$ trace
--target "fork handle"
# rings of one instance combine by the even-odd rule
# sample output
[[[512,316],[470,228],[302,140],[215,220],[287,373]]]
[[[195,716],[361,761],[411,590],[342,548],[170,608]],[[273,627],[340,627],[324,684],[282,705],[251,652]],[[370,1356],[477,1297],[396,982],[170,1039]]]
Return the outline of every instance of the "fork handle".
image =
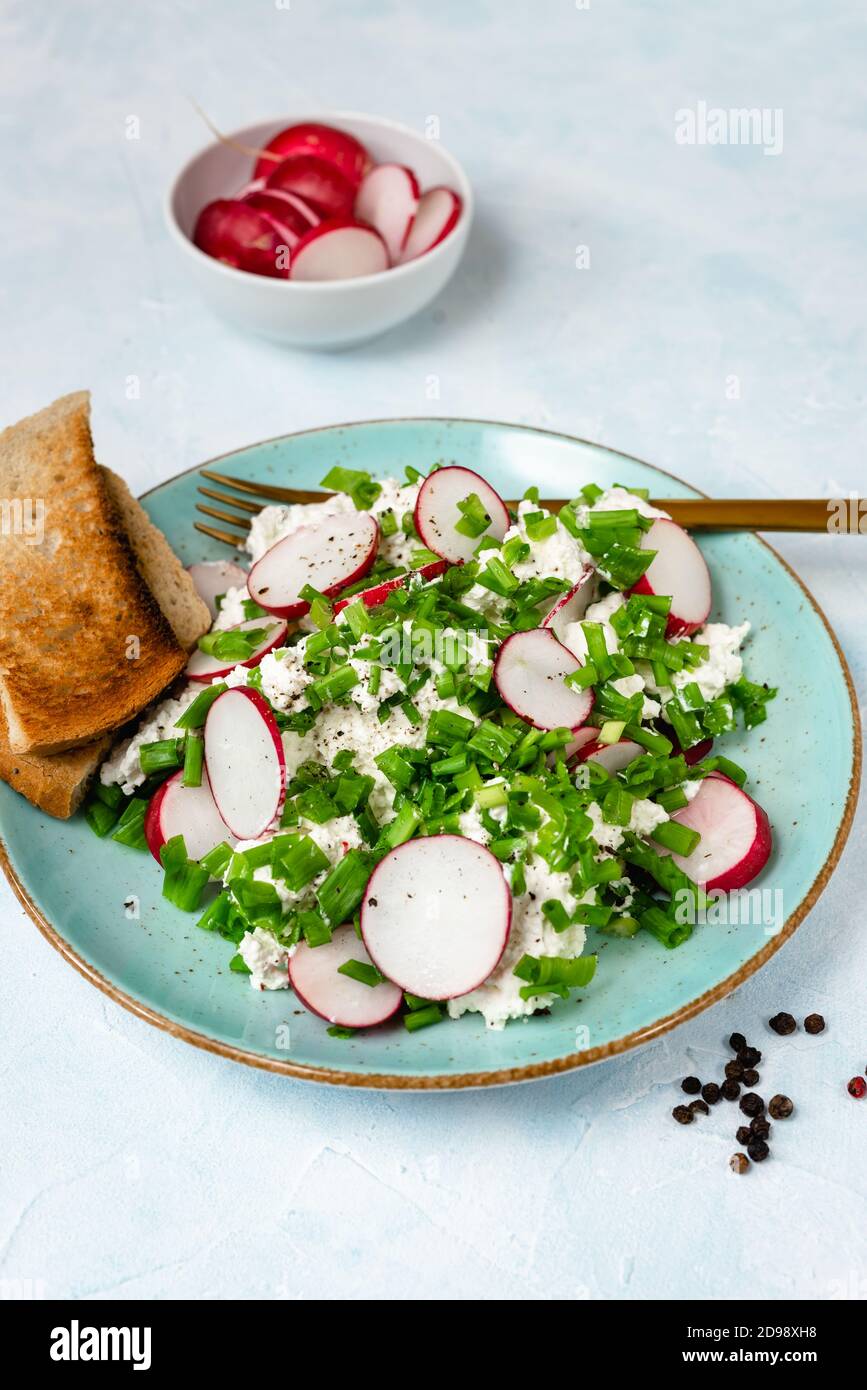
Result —
[[[656,500],[655,505],[670,513],[673,519],[689,530],[733,530],[867,534],[867,501],[859,498],[825,499],[678,499]]]

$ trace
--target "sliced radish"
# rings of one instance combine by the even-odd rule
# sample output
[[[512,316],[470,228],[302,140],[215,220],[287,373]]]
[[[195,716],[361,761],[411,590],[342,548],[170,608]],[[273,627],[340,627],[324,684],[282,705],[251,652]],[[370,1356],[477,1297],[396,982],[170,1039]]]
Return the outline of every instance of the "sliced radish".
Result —
[[[314,155],[301,154],[294,155],[277,165],[266,181],[266,190],[280,190],[292,193],[304,200],[321,218],[343,217],[351,213],[355,195],[355,185],[335,166]]]
[[[578,691],[566,685],[565,677],[584,664],[558,640],[549,629],[537,628],[513,634],[501,646],[494,663],[493,679],[501,698],[520,717],[537,728],[547,730],[558,728],[577,730],[585,723],[594,703],[593,688]]]
[[[286,278],[288,271],[284,262],[286,240],[271,218],[246,202],[235,200],[218,200],[206,206],[199,215],[194,230],[193,239],[196,246],[210,256],[234,268],[274,278]]]
[[[200,787],[184,787],[182,768],[166,780],[152,796],[145,815],[144,832],[148,846],[154,858],[161,864],[160,849],[169,840],[179,834],[183,836],[188,858],[199,860],[217,845],[231,837],[227,827],[220,814],[211,791],[207,775],[204,770]]]
[[[510,525],[509,513],[498,493],[476,472],[460,466],[450,466],[433,471],[422,483],[417,498],[414,516],[416,530],[425,546],[451,563],[462,563],[472,559],[483,536],[490,536],[501,541]],[[454,529],[463,516],[457,504],[466,500],[471,494],[475,494],[492,520],[483,534],[476,537],[466,536]]]
[[[361,908],[361,929],[370,957],[381,973],[407,991],[433,1001],[461,996],[482,984],[496,967],[506,946],[511,923],[511,894],[499,862],[483,845],[457,835],[440,835],[411,840],[391,851],[378,865],[369,880]]]
[[[319,123],[301,123],[287,128],[277,134],[265,148],[267,154],[280,156],[281,160],[298,155],[314,155],[334,166],[357,187],[372,162],[365,148],[355,137],[344,131]],[[258,159],[254,172],[255,177],[266,177],[275,169],[276,161],[265,156]]]
[[[234,661],[209,655],[198,649],[192,653],[185,669],[187,679],[207,684],[217,678],[225,676],[239,665],[248,668],[254,668],[268,652],[280,646],[285,638],[288,625],[286,621],[263,618],[248,619],[223,631],[248,631],[261,628],[267,628],[266,635],[248,659]]]
[[[690,878],[708,891],[730,891],[743,887],[754,879],[768,861],[773,845],[772,829],[765,811],[733,782],[716,772],[703,779],[699,792],[689,804],[674,814],[671,819],[700,832],[701,840],[689,856],[671,856]],[[669,853],[654,845],[660,855]]]
[[[216,598],[231,588],[246,587],[247,572],[239,565],[229,561],[218,560],[207,562],[198,562],[186,567],[197,593],[208,607],[212,620],[217,616]]]
[[[672,597],[667,624],[667,637],[693,633],[707,621],[712,603],[711,577],[701,551],[685,530],[670,519],[656,519],[641,540],[641,548],[657,551],[648,569],[635,585],[632,592]]]
[[[583,569],[580,577],[570,590],[557,596],[540,625],[551,630],[560,642],[565,642],[565,632],[568,625],[583,621],[587,608],[597,599],[599,584],[597,572],[591,565]]]
[[[378,165],[366,174],[359,187],[355,202],[355,216],[376,229],[384,240],[391,263],[396,265],[404,249],[419,206],[419,185],[413,172],[407,166],[386,163]]]
[[[259,839],[279,814],[285,794],[285,760],[281,735],[268,703],[259,692],[243,687],[225,691],[214,701],[207,715],[204,730],[204,754],[211,790],[221,817],[234,835],[241,839]]]
[[[572,740],[566,745],[563,751],[567,762],[578,761],[577,756],[585,746],[598,741],[599,729],[594,726],[587,726],[574,731]],[[553,761],[553,753],[550,760]]]
[[[578,762],[594,761],[600,765],[612,776],[626,767],[646,751],[642,746],[630,740],[622,739],[616,743],[608,745],[597,741],[585,743],[578,753]]]
[[[405,587],[415,573],[424,581],[431,580],[443,574],[448,567],[448,561],[441,560],[423,566],[418,570],[395,576],[347,598],[337,600],[332,608],[335,616],[350,604],[360,599],[365,607],[372,608],[379,606],[396,589]]]
[[[414,259],[428,252],[445,239],[457,223],[462,209],[462,199],[449,188],[439,186],[430,189],[422,195],[403,250],[399,258],[401,263]]]
[[[352,960],[368,965],[372,964],[363,943],[359,940],[352,925],[344,925],[334,932],[330,942],[312,948],[303,940],[289,960],[289,980],[301,1002],[313,1013],[333,1024],[353,1028],[373,1027],[385,1022],[395,1014],[403,1000],[400,987],[388,981],[369,986],[339,972],[339,967]]]
[[[671,757],[675,757],[682,754],[687,764],[691,766],[710,755],[713,748],[714,740],[710,738],[702,740],[686,750],[683,750],[672,728],[668,724],[663,724],[660,730],[672,743]]]
[[[248,577],[248,590],[255,601],[269,612],[285,618],[298,618],[308,611],[310,604],[300,597],[300,590],[308,584],[328,597],[363,578],[375,560],[380,527],[366,511],[333,516],[313,527],[303,527],[277,543],[253,566]]]
[[[317,223],[311,221],[293,204],[288,201],[277,197],[267,192],[260,192],[249,195],[245,201],[271,220],[280,233],[281,237],[291,252],[298,243]]]
[[[388,253],[384,241],[376,230],[348,217],[341,219],[331,219],[312,229],[298,244],[292,253],[290,278],[297,281],[329,281],[350,279],[379,273],[389,268]]]

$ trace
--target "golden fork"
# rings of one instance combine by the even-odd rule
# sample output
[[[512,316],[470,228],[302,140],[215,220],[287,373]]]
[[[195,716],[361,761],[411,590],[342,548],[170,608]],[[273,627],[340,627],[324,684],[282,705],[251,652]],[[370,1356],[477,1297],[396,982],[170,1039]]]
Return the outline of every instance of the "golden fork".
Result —
[[[841,499],[651,499],[653,505],[669,513],[674,520],[690,530],[715,531],[848,532],[854,534],[867,534],[867,500],[853,497]],[[236,510],[232,512],[197,502],[197,510],[205,515],[238,528],[242,535],[235,535],[198,521],[194,522],[196,530],[235,548],[243,544],[244,534],[250,527],[250,516],[269,503],[294,504],[322,501],[333,494],[320,490],[310,490],[250,482],[203,467],[200,476],[246,495],[239,497],[204,486],[197,490],[204,496]],[[556,512],[565,504],[567,499],[542,499],[540,504]],[[516,507],[516,501],[507,501],[507,506]]]

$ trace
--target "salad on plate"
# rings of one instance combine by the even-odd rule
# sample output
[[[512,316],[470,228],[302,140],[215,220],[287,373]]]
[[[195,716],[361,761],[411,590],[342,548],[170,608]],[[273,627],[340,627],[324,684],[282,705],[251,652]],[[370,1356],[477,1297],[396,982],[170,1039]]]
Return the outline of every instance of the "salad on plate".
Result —
[[[744,676],[741,649],[751,625],[711,622],[712,577],[694,540],[636,489],[586,487],[555,515],[531,486],[514,509],[474,470],[448,463],[382,480],[338,465],[321,482],[334,493],[311,505],[268,506],[253,518],[247,543],[251,568],[220,561],[190,567],[215,620],[189,660],[181,686],[155,705],[106,761],[87,813],[96,832],[153,854],[164,874],[163,895],[227,941],[230,967],[258,990],[290,989],[339,1036],[399,1018],[410,1031],[476,1012],[494,1029],[552,1007],[572,1007],[597,971],[586,933],[653,939],[653,949],[684,948],[712,896],[747,886],[765,866],[773,844],[768,816],[745,789],[746,771],[717,751],[716,741],[737,727],[760,724],[775,691]]]

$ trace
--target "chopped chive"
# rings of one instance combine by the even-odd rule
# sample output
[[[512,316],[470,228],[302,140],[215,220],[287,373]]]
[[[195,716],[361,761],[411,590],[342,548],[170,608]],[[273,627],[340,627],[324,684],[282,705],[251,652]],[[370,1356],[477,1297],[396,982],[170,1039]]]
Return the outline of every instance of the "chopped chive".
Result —
[[[199,729],[204,725],[209,709],[216,699],[228,689],[226,682],[220,682],[202,690],[175,723],[174,727],[186,730]]]
[[[412,1010],[403,1016],[404,1025],[407,1031],[413,1032],[440,1022],[445,1018],[445,1013],[439,1005],[434,1003],[424,1008]]]
[[[142,745],[139,751],[139,759],[142,772],[148,777],[161,772],[177,769],[182,765],[184,757],[184,738],[173,738]]]
[[[144,822],[148,804],[147,800],[139,797],[133,797],[127,804],[122,812],[112,835],[112,839],[129,847],[141,850],[148,849],[147,842],[144,831]]]
[[[187,733],[185,741],[185,752],[183,768],[182,785],[186,787],[200,787],[202,783],[202,778],[204,755],[204,740],[199,732],[191,729]]]
[[[385,978],[372,964],[350,959],[338,967],[338,973],[370,987],[375,987],[383,983]]]

